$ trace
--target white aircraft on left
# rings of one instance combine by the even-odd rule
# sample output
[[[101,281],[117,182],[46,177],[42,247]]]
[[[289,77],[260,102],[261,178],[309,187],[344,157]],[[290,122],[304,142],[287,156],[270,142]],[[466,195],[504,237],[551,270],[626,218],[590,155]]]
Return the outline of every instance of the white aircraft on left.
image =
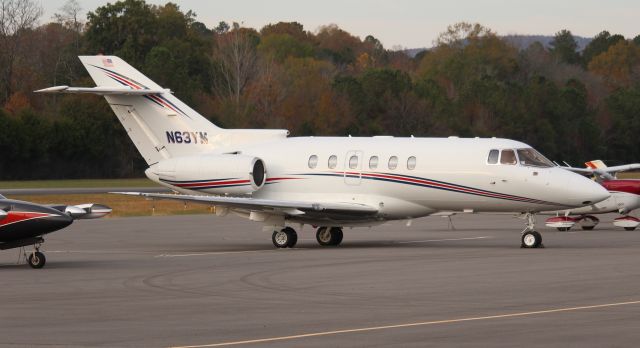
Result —
[[[295,246],[298,238],[294,226],[317,225],[316,238],[320,245],[339,245],[343,237],[343,227],[373,226],[392,220],[411,219],[445,212],[521,212],[527,215],[527,227],[522,231],[521,246],[529,248],[541,247],[542,237],[534,228],[535,212],[579,207],[602,201],[611,195],[603,187],[579,175],[558,167],[527,144],[507,139],[456,138],[332,137],[289,137],[286,130],[243,129],[239,130],[219,128],[178,99],[171,93],[116,56],[80,56],[81,61],[98,86],[92,88],[59,86],[37,91],[43,93],[79,93],[103,95],[149,166],[145,173],[152,180],[183,194],[128,193],[145,197],[195,202],[215,206],[218,216],[231,212],[263,224],[263,229],[271,233],[273,245],[282,248]]]

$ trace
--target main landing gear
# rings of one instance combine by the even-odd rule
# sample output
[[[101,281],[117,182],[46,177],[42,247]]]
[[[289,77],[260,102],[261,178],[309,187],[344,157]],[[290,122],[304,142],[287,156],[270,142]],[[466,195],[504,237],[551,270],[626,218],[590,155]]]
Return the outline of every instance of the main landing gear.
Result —
[[[321,246],[337,246],[342,242],[343,238],[343,233],[341,227],[318,227],[316,234],[316,238],[318,242]]]
[[[318,228],[316,234],[316,239],[321,246],[337,246],[343,241],[343,232],[341,227],[327,227],[323,226]],[[278,248],[292,248],[296,245],[298,238],[296,231],[290,227],[286,227],[282,229],[274,231],[272,235],[272,243]]]
[[[286,247],[292,248],[296,245],[298,238],[296,231],[290,227],[286,227],[281,230],[273,232],[272,237],[272,241],[274,245],[278,248],[288,248]]]
[[[535,216],[530,213],[526,213],[525,218],[527,219],[526,226],[522,233],[521,242],[521,248],[535,248],[544,247],[542,243],[542,237],[540,233],[535,230]]]

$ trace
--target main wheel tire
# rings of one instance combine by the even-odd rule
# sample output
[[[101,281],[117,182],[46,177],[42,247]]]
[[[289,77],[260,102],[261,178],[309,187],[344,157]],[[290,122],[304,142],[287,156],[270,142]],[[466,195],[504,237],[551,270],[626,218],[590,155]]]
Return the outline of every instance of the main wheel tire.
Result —
[[[289,240],[286,247],[292,248],[295,247],[296,244],[298,239],[297,233],[293,228],[289,227],[285,227],[283,230],[288,236]]]
[[[43,268],[46,262],[46,259],[43,253],[37,251],[33,253],[31,253],[28,257],[28,262],[31,268],[38,269]]]
[[[583,230],[592,230],[596,227],[595,226],[599,224],[600,220],[596,217],[591,215],[586,215],[581,218],[580,224]],[[587,225],[584,224],[586,221]]]
[[[624,227],[625,230],[629,231],[633,231],[637,228],[635,227]]]
[[[342,242],[343,238],[343,232],[341,228],[337,227],[334,227],[330,229],[331,235],[332,233],[332,240],[331,245],[336,246],[337,246]]]
[[[527,231],[522,235],[521,242],[522,242],[521,247],[526,248],[539,248],[542,243],[542,236],[536,231]]]
[[[278,231],[274,231],[272,235],[272,241],[274,245],[278,248],[286,248],[290,242],[290,234],[288,234],[285,229]]]
[[[334,239],[333,235],[328,227],[320,227],[317,229],[316,236],[317,242],[322,246],[327,246],[332,245],[332,243]]]

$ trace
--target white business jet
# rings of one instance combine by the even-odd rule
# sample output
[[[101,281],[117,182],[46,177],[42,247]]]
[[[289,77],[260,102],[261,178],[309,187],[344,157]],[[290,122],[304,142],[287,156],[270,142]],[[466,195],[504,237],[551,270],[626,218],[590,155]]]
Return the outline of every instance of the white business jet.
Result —
[[[117,56],[81,56],[80,59],[97,85],[92,88],[58,86],[37,91],[43,93],[85,93],[103,95],[150,167],[144,172],[152,180],[181,194],[125,193],[156,199],[169,199],[207,204],[215,207],[216,214],[222,216],[231,212],[262,223],[266,231],[271,232],[274,245],[280,248],[296,246],[297,234],[292,226],[311,225],[317,227],[316,238],[320,245],[339,245],[343,237],[342,227],[374,226],[392,220],[411,219],[450,212],[522,212],[528,219],[521,239],[523,248],[541,247],[542,237],[534,228],[534,213],[583,206],[609,198],[609,192],[595,182],[557,166],[526,144],[508,139],[457,138],[331,137],[288,137],[288,130],[220,129]]]

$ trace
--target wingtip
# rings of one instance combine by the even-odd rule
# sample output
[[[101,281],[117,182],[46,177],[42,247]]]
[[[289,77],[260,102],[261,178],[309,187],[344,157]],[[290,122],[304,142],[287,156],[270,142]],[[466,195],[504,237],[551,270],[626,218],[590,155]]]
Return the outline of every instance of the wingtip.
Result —
[[[63,85],[61,86],[56,86],[42,89],[34,91],[34,93],[55,93],[67,90],[69,87],[70,86]]]
[[[136,196],[143,196],[144,194],[140,192],[109,192],[107,193],[112,194],[127,195]]]

